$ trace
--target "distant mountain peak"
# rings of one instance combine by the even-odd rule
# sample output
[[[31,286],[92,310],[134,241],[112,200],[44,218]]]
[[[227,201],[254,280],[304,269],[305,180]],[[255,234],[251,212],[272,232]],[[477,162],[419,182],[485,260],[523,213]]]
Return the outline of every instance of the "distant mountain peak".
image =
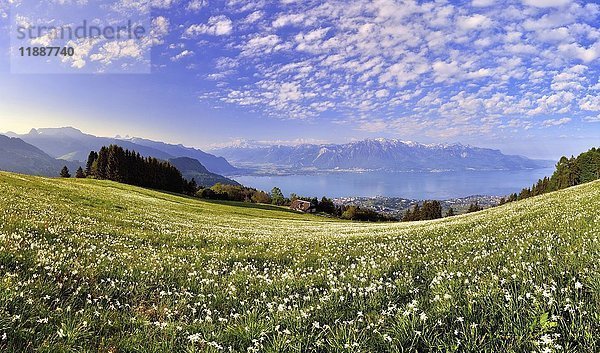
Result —
[[[86,135],[82,131],[70,126],[65,127],[55,128],[40,128],[36,129],[34,128],[30,130],[29,135],[58,135],[77,136]]]
[[[378,170],[401,171],[449,171],[472,170],[511,170],[545,168],[549,164],[545,161],[535,161],[524,157],[505,155],[498,150],[474,147],[458,143],[426,144],[395,139],[376,138],[350,142],[345,144],[307,144],[295,146],[284,146],[280,145],[253,147],[229,147],[212,151],[226,158],[230,161],[244,167],[261,169],[262,168],[293,171],[312,170]]]

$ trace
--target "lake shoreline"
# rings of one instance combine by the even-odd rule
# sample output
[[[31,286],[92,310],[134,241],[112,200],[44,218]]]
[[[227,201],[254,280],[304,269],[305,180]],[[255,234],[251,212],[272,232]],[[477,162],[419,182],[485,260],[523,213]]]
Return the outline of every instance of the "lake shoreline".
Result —
[[[380,196],[421,200],[432,199],[448,199],[469,197],[474,195],[497,196],[503,196],[520,192],[523,188],[531,186],[541,178],[552,175],[554,168],[542,168],[538,169],[512,170],[469,170],[465,171],[413,172],[368,171],[360,172],[341,172],[310,174],[262,175],[240,175],[232,178],[246,186],[268,191],[277,186],[287,195],[293,193],[304,196],[315,197],[320,197],[324,196],[336,198],[351,197],[375,197]]]

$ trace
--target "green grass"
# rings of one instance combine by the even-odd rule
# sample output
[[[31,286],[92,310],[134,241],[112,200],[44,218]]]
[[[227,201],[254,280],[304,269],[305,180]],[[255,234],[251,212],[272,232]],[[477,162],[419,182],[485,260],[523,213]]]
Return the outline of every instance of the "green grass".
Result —
[[[430,222],[404,223],[353,223],[297,214],[276,207],[236,204],[210,203],[104,181],[51,179],[0,173],[0,352],[431,352],[600,352],[600,183],[592,183],[474,214]]]

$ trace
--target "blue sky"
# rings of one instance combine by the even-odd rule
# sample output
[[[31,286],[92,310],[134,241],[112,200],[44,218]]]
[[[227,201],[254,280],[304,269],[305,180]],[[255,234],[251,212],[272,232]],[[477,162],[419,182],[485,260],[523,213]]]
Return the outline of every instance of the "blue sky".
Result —
[[[391,0],[329,1],[156,0],[152,2],[152,38],[132,50],[128,46],[114,52],[102,44],[74,43],[77,57],[60,63],[70,74],[11,74],[9,47],[10,6],[3,0],[0,4],[0,49],[0,131],[24,132],[33,127],[73,126],[97,135],[133,135],[206,148],[247,139],[264,143],[341,142],[372,137],[383,137],[424,142],[461,142],[534,157],[554,158],[563,154],[575,154],[600,143],[600,1],[549,0],[395,1]],[[121,69],[126,61],[144,62],[144,51],[151,55],[151,74],[105,74],[112,68]],[[113,3],[118,10],[142,7],[144,1],[120,0]],[[75,5],[69,0],[57,0],[58,5]],[[77,75],[92,69],[100,73]],[[86,6],[86,0],[78,0],[79,6]]]

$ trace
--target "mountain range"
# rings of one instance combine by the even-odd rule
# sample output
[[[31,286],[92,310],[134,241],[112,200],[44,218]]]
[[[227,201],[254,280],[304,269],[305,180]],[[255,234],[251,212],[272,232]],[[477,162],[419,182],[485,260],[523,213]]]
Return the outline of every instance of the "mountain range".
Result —
[[[18,138],[12,138],[4,135],[0,135],[0,170],[9,171],[18,173],[42,176],[58,176],[62,167],[66,165],[70,170],[74,171],[79,166],[78,163],[55,159],[43,151],[36,147],[29,144]]]
[[[301,174],[313,172],[378,170],[383,171],[454,171],[477,170],[516,170],[546,168],[554,165],[553,161],[535,160],[520,156],[506,155],[498,150],[468,146],[460,144],[427,144],[387,139],[370,139],[342,144],[304,144],[295,146],[281,145],[266,146],[246,144],[215,149],[209,153],[193,148],[140,138],[100,137],[84,133],[72,127],[33,129],[26,134],[7,133],[12,139],[5,137],[0,141],[0,169],[39,175],[55,176],[59,167],[66,165],[71,169],[84,164],[90,151],[113,144],[138,152],[142,155],[169,161],[179,169],[187,179],[195,178],[200,185],[211,185],[218,182],[233,184],[237,183],[221,175],[266,174]]]
[[[87,160],[90,151],[97,151],[103,146],[114,144],[130,150],[134,150],[144,156],[151,156],[163,160],[167,160],[179,157],[189,157],[197,160],[212,173],[229,174],[237,172],[236,168],[231,165],[223,158],[206,153],[200,150],[179,145],[175,145],[138,138],[117,138],[99,137],[84,133],[72,127],[54,128],[32,129],[29,133],[21,135],[7,132],[7,136],[19,138],[43,151],[54,158],[70,161],[77,161],[83,163]]]
[[[145,156],[149,156],[168,161],[181,171],[182,175],[188,180],[195,179],[198,185],[208,187],[217,183],[239,185],[236,181],[210,171],[198,160],[189,156],[195,156],[202,159],[215,170],[236,171],[225,159],[211,155],[202,151],[178,145],[174,145],[142,139],[127,139],[98,137],[83,133],[75,128],[60,128],[58,129],[33,129],[27,134],[21,135],[6,133],[12,137],[0,135],[0,170],[33,175],[56,177],[63,166],[67,166],[73,174],[78,167],[85,165],[89,152],[93,150],[98,151],[100,147],[115,144],[127,149],[134,150]]]
[[[227,147],[213,150],[210,152],[224,157],[238,167],[252,168],[259,171],[278,171],[297,172],[347,170],[428,171],[500,170],[515,170],[545,168],[553,166],[554,161],[534,160],[522,156],[506,155],[498,150],[468,146],[460,144],[427,144],[385,139],[369,139],[345,144],[304,144],[296,146],[277,145],[271,146],[257,146],[247,145]]]

